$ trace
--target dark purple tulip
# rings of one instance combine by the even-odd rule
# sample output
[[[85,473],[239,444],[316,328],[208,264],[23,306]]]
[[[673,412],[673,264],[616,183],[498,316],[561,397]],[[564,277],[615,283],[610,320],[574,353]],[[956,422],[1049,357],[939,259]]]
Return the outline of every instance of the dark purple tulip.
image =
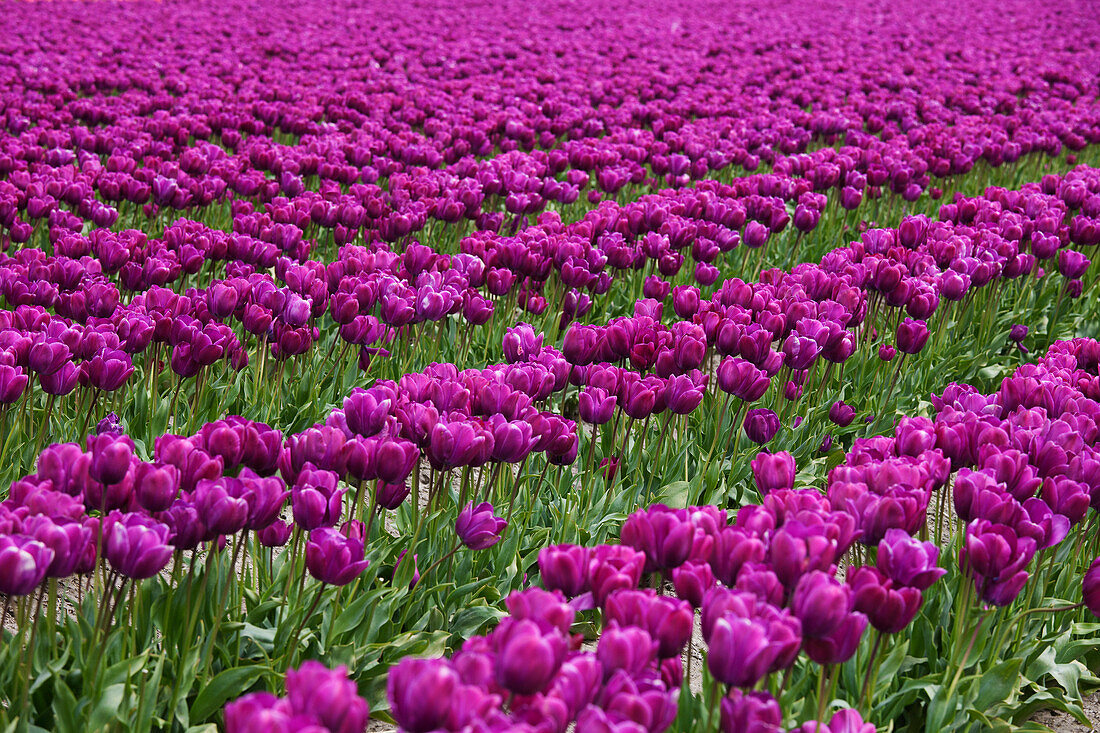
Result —
[[[544,631],[532,620],[507,619],[494,630],[491,639],[497,658],[495,673],[496,682],[503,688],[511,692],[523,695],[532,695],[545,689],[561,666],[568,648],[566,637],[558,630]]]
[[[303,663],[297,670],[289,669],[286,674],[287,699],[294,713],[312,717],[332,733],[362,733],[366,730],[370,713],[367,702],[359,696],[356,684],[347,678],[347,669],[342,666],[330,670],[319,662],[311,660]]]
[[[724,391],[737,397],[748,403],[755,402],[767,391],[771,383],[767,373],[760,369],[750,362],[734,357],[726,357],[720,364],[717,371],[718,386]]]
[[[1084,576],[1082,592],[1083,596],[1083,601],[1088,609],[1095,617],[1100,618],[1100,557],[1097,557],[1091,564]]]
[[[262,546],[272,548],[285,546],[289,540],[293,529],[289,523],[281,520],[277,520],[265,528],[257,532],[257,538]]]
[[[877,569],[869,566],[865,566],[854,569],[847,582],[853,593],[855,610],[865,614],[873,627],[884,633],[896,633],[907,627],[919,610],[923,599],[921,591],[913,587],[895,587],[892,581]]]
[[[11,404],[19,400],[27,385],[29,378],[21,367],[4,364],[0,364],[0,404]]]
[[[134,480],[135,497],[142,508],[150,512],[154,512],[166,510],[170,507],[179,494],[179,471],[175,466],[159,463],[139,463],[135,469]]]
[[[855,410],[851,407],[842,401],[837,401],[830,406],[829,415],[829,419],[835,424],[840,427],[846,427],[851,424],[855,417]]]
[[[29,594],[42,582],[55,558],[55,551],[39,540],[17,535],[15,536],[0,536],[0,592],[10,596],[20,596]]]
[[[922,350],[929,337],[929,331],[924,321],[906,318],[898,325],[896,334],[898,349],[906,354],[916,354]]]
[[[1057,267],[1059,272],[1068,280],[1074,280],[1082,277],[1091,264],[1089,258],[1077,251],[1070,249],[1061,249],[1058,253],[1058,260]]]
[[[539,572],[544,586],[551,590],[559,590],[568,597],[573,598],[587,591],[587,570],[589,553],[587,548],[577,545],[562,544],[543,548],[538,555]]]
[[[342,511],[342,498],[345,490],[336,488],[338,481],[335,473],[316,469],[308,462],[298,475],[298,479],[291,490],[291,502],[294,521],[303,529],[308,531],[323,527],[332,527],[339,521]]]
[[[242,470],[240,477],[242,484],[241,496],[248,506],[248,514],[244,529],[254,531],[261,531],[277,520],[290,493],[281,478],[275,476],[261,477],[248,468]]]
[[[596,605],[602,605],[613,591],[624,588],[632,589],[638,587],[646,562],[646,554],[624,545],[600,545],[590,549],[588,569],[588,582]]]
[[[803,633],[808,637],[820,638],[831,634],[839,625],[845,615],[852,610],[852,599],[848,588],[827,573],[820,571],[811,571],[801,577],[793,592],[790,606],[793,613],[802,623]]]
[[[454,529],[460,540],[466,547],[475,551],[485,549],[494,545],[500,541],[502,533],[507,525],[507,521],[502,518],[495,516],[492,505],[486,501],[475,506],[471,500],[460,512]]]
[[[887,362],[891,361],[895,358],[896,350],[893,346],[884,343],[879,346],[878,353],[880,360]]]
[[[762,450],[751,462],[751,468],[758,491],[762,497],[773,491],[793,488],[796,472],[795,458],[788,452],[770,453]]]
[[[612,620],[600,635],[596,654],[604,670],[604,678],[608,679],[617,670],[623,670],[632,677],[637,677],[655,661],[658,647],[657,643],[644,628],[633,626],[621,626]]]
[[[779,430],[780,424],[778,416],[771,409],[754,409],[747,412],[744,422],[745,435],[755,444],[764,445],[771,441]]]
[[[390,670],[387,681],[387,697],[390,703],[392,715],[400,727],[409,733],[428,733],[432,731],[449,729],[449,722],[456,691],[462,683],[449,660],[406,657]]]
[[[844,663],[853,656],[858,646],[863,633],[868,623],[867,617],[861,613],[856,612],[846,615],[834,631],[826,637],[805,639],[805,649],[811,660],[823,665]]]
[[[1009,340],[1018,344],[1024,340],[1028,334],[1028,326],[1021,324],[1016,324],[1011,327],[1009,334]]]
[[[770,642],[766,625],[759,621],[728,614],[715,620],[707,636],[707,666],[713,676],[721,682],[731,686],[751,688],[765,675],[776,658],[778,651]]]
[[[387,483],[379,482],[375,490],[375,495],[377,506],[389,510],[397,509],[405,500],[410,494],[410,489],[407,483]]]
[[[330,527],[323,527],[311,531],[306,547],[306,568],[312,576],[323,583],[340,586],[347,585],[364,571],[369,564],[364,558],[364,549],[361,540],[350,538]]]
[[[745,692],[736,688],[731,690],[721,701],[721,720],[720,725],[722,733],[782,733],[782,712],[778,703],[772,696],[765,692]]]
[[[231,535],[243,529],[248,519],[249,509],[248,503],[240,494],[240,480],[221,478],[220,479],[200,481],[196,487],[192,499],[206,527],[205,540],[212,540],[221,535]]]
[[[617,403],[617,396],[609,395],[606,390],[596,387],[589,387],[580,392],[578,399],[578,411],[581,420],[594,425],[601,425],[610,421]]]
[[[130,468],[134,447],[132,441],[127,437],[110,434],[88,437],[88,447],[92,457],[89,474],[92,478],[107,486],[121,482],[128,472]]]
[[[167,565],[173,551],[169,543],[169,527],[146,516],[113,512],[104,520],[104,555],[114,569],[124,576],[137,580],[145,579],[157,574]]]
[[[677,567],[685,562],[691,552],[695,529],[691,523],[682,517],[680,513],[663,505],[658,504],[629,516],[621,529],[621,543],[642,551],[646,554],[646,571],[667,570]]]
[[[694,616],[692,607],[689,603],[664,596],[659,596],[651,590],[633,590],[626,589],[616,591],[607,598],[604,620],[626,627],[634,626],[645,629],[657,644],[657,656],[662,659],[680,656],[692,632]]]
[[[922,591],[927,589],[941,577],[946,574],[946,570],[937,566],[939,548],[932,542],[922,542],[900,529],[889,529],[879,544],[877,552],[877,567],[897,586],[917,588]]]
[[[677,596],[687,601],[695,608],[701,608],[704,597],[709,590],[715,586],[716,580],[709,563],[702,562],[698,563],[689,561],[676,568],[672,572],[672,579]]]

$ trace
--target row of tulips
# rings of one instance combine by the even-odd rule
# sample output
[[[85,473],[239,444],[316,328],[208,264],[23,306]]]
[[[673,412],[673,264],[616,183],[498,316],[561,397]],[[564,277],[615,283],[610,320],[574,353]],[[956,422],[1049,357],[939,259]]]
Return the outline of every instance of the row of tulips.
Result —
[[[37,456],[35,473],[14,482],[3,506],[6,591],[20,621],[21,642],[10,647],[11,710],[66,727],[134,717],[186,725],[207,719],[238,686],[272,682],[302,655],[341,653],[349,670],[377,701],[384,673],[399,657],[471,635],[497,616],[496,603],[516,587],[542,547],[568,540],[583,545],[608,537],[614,515],[626,515],[657,495],[691,501],[744,494],[745,456],[739,450],[740,436],[775,449],[786,439],[803,460],[816,454],[822,432],[798,433],[803,417],[850,429],[856,411],[828,397],[843,381],[808,380],[815,361],[844,364],[860,344],[874,385],[898,381],[899,367],[884,364],[892,347],[873,334],[868,318],[890,325],[903,356],[923,352],[929,331],[888,299],[901,282],[943,286],[934,258],[947,240],[961,263],[970,258],[980,287],[1011,265],[1018,276],[1034,267],[1030,252],[998,261],[999,248],[981,246],[1007,223],[1003,209],[1046,200],[1038,187],[1025,187],[1025,195],[995,190],[988,198],[959,201],[942,222],[908,218],[898,230],[874,230],[816,266],[802,265],[787,275],[773,270],[758,284],[727,280],[707,302],[685,289],[670,298],[692,320],[663,325],[657,299],[639,300],[635,314],[600,327],[572,326],[558,352],[528,325],[508,329],[502,342],[507,363],[464,371],[445,363],[353,391],[322,425],[286,434],[266,424],[236,417],[206,423],[189,438],[166,433],[155,440],[151,460],[108,419],[82,444],[54,444]],[[873,476],[830,491],[822,512],[852,518],[836,561],[861,533],[871,539],[897,526],[916,533],[933,489],[946,482],[949,463],[934,461],[930,445]],[[762,493],[791,488],[795,459],[780,452],[758,456],[751,467]],[[1051,480],[1043,500],[1068,514],[1076,499],[1070,480]],[[62,667],[33,684],[55,659],[88,655],[102,644],[108,659],[87,657],[87,675]],[[956,427],[938,450],[957,462],[965,427]],[[144,667],[160,646],[164,684],[151,686]],[[583,431],[566,413],[573,384]],[[224,682],[193,694],[195,681],[210,674]],[[169,628],[186,629],[166,648],[156,639]],[[662,483],[683,460],[684,486]],[[77,647],[56,647],[59,626]],[[731,568],[710,571],[736,585]],[[124,703],[106,708],[89,701],[118,699]],[[705,432],[703,441],[687,439],[691,427]],[[734,396],[734,429],[724,427]],[[796,387],[819,382],[805,399]],[[1062,276],[1086,274],[1087,261]],[[878,449],[859,443],[853,457]],[[1089,168],[1074,179],[1093,181]]]
[[[610,34],[597,21],[577,21],[562,7],[541,16],[516,3],[504,9],[488,2],[441,13],[425,6],[399,15],[346,3],[335,9],[301,1],[262,15],[248,2],[197,8],[129,8],[103,15],[81,4],[48,15],[33,7],[19,9],[20,35],[3,57],[27,60],[0,65],[3,88],[0,224],[14,242],[54,240],[66,233],[158,216],[161,211],[203,210],[234,196],[301,201],[311,224],[335,245],[351,243],[363,227],[389,241],[463,220],[483,229],[513,227],[550,206],[572,206],[587,188],[587,201],[771,166],[782,174],[806,177],[817,191],[833,190],[847,203],[884,194],[911,200],[970,170],[1079,150],[1099,139],[1093,19],[1086,13],[1046,8],[1025,26],[985,23],[988,5],[976,4],[960,17],[941,4],[884,8],[862,1],[850,10],[859,32],[811,3],[781,22],[764,2],[730,9],[717,1],[627,8],[609,0],[600,12],[621,17],[621,33]],[[331,69],[341,77],[337,89],[316,82]],[[795,218],[812,221],[815,209],[801,204]],[[974,29],[959,51],[958,25]],[[171,27],[187,40],[183,45],[158,30]],[[76,49],[65,40],[77,34],[87,41]]]
[[[972,724],[1008,730],[1015,698],[1031,681],[1024,672],[1042,658],[1042,647],[1070,631],[1095,630],[1078,623],[1081,606],[1100,618],[1100,561],[1095,528],[1100,482],[1097,440],[1100,435],[1100,341],[1082,340],[1056,343],[1044,360],[1021,368],[989,396],[955,384],[936,399],[936,417],[902,419],[893,435],[859,441],[820,488],[795,489],[796,471],[791,455],[761,453],[752,465],[763,500],[731,513],[714,505],[675,510],[658,504],[631,515],[621,527],[621,544],[548,546],[538,554],[540,588],[517,591],[507,598],[508,614],[490,634],[469,639],[450,659],[405,659],[392,670],[387,686],[392,715],[402,731],[661,731],[665,730],[784,731],[870,731],[901,716],[911,729],[960,730]],[[703,682],[691,679],[693,629],[700,621],[705,663]],[[232,731],[255,731],[252,718],[237,718]],[[1097,647],[1095,640],[1074,650],[1080,655]],[[904,662],[906,680],[893,676]]]
[[[797,394],[818,358],[841,365],[855,349],[860,325],[874,343],[880,330],[897,327],[897,308],[918,320],[971,325],[970,312],[986,312],[973,326],[980,337],[990,337],[1006,281],[1016,280],[1013,308],[1037,308],[1044,299],[1056,300],[1046,331],[1053,338],[1065,300],[1079,296],[1091,261],[1076,249],[1095,246],[1100,185],[1095,169],[1079,168],[1062,178],[1049,176],[1016,192],[999,189],[941,206],[939,223],[922,216],[905,217],[897,230],[867,230],[857,245],[828,252],[819,265],[804,265],[785,276],[770,270],[758,285],[726,280],[719,288],[674,283],[688,245],[711,283],[719,270],[707,261],[725,245],[763,252],[768,230],[755,219],[745,222],[744,202],[767,202],[754,192],[783,180],[759,176],[740,194],[737,186],[699,186],[621,206],[608,203],[571,225],[551,216],[511,238],[484,233],[463,240],[461,254],[446,255],[414,243],[398,254],[384,245],[343,247],[340,259],[328,265],[270,254],[256,261],[227,245],[248,240],[184,221],[167,228],[160,247],[192,262],[186,268],[200,276],[204,262],[227,258],[227,278],[179,293],[154,284],[125,302],[104,272],[125,270],[126,253],[144,249],[150,242],[133,232],[66,239],[66,255],[23,250],[0,265],[0,289],[14,309],[6,313],[6,360],[0,367],[3,405],[24,404],[7,417],[5,444],[19,434],[26,449],[14,463],[27,468],[38,450],[28,432],[79,435],[113,408],[128,426],[144,424],[143,444],[172,428],[181,429],[179,405],[190,405],[187,429],[231,411],[282,423],[287,411],[248,409],[267,380],[290,402],[339,395],[360,372],[397,378],[411,366],[447,356],[460,363],[483,356],[509,325],[492,313],[520,307],[543,318],[541,329],[552,341],[567,327],[573,364],[629,358],[636,369],[683,374],[702,366],[709,354],[740,355],[774,376],[781,365],[790,370],[791,394]],[[640,311],[658,330],[612,319],[621,353],[591,353],[592,330],[567,324],[609,316],[639,295],[649,299]],[[708,348],[674,357],[664,341],[688,334]],[[1049,266],[1067,281],[1060,289],[1037,281]],[[684,322],[662,326],[663,302]],[[326,375],[305,385],[296,376],[312,368]],[[351,349],[358,350],[357,370],[346,361]],[[768,345],[780,340],[785,362]],[[627,281],[620,291],[607,292],[618,278]],[[549,311],[541,291],[560,305]],[[26,385],[33,374],[43,395]],[[921,325],[905,326],[920,341]],[[252,361],[253,380],[240,373]],[[765,231],[754,243],[753,224]]]

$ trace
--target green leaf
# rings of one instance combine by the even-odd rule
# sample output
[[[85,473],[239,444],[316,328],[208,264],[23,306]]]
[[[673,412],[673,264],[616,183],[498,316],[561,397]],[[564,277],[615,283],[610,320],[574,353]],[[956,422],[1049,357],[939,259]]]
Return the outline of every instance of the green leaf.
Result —
[[[209,717],[226,703],[230,698],[241,695],[258,679],[266,672],[271,672],[270,668],[260,665],[250,665],[248,666],[231,668],[223,671],[214,676],[206,686],[200,691],[191,708],[190,717],[195,720],[203,720]]]
[[[996,704],[1006,702],[1016,689],[1020,681],[1019,670],[1023,660],[1017,657],[1003,661],[982,674],[978,695],[974,705],[978,710],[987,711],[993,708]]]

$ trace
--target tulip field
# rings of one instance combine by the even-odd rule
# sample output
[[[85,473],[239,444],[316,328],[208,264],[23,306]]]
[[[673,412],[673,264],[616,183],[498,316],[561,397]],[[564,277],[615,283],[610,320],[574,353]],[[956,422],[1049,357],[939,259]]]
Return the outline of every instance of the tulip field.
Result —
[[[1041,710],[1088,727],[1085,701],[1100,688],[1100,109],[1100,18],[1087,3],[921,0],[729,1],[311,0],[0,0],[0,456],[0,733],[376,733],[876,733],[1045,731]]]

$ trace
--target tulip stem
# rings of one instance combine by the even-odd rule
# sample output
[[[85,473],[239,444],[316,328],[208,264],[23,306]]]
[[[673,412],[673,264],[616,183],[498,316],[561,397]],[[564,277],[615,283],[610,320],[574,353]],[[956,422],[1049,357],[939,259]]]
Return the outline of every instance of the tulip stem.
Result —
[[[288,655],[289,657],[287,667],[288,669],[293,666],[298,650],[299,636],[306,622],[313,614],[320,602],[326,584],[322,580],[312,602],[305,614],[300,620],[294,632],[289,640],[288,649]]]
[[[878,654],[884,633],[876,629],[875,638],[869,659],[861,695],[861,708],[864,712],[865,716],[869,716],[871,699],[873,696],[874,686],[877,681],[877,675],[879,664]]]

